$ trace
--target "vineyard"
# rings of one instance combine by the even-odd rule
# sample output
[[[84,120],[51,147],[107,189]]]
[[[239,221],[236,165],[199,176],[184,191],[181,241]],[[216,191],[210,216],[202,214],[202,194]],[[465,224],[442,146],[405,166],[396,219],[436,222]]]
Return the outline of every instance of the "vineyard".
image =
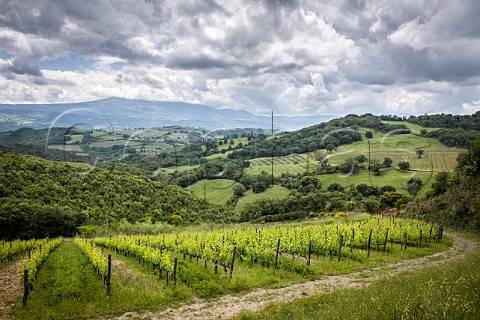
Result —
[[[155,235],[116,236],[87,239],[76,238],[69,242],[61,239],[22,242],[2,243],[2,256],[7,256],[6,251],[17,247],[19,252],[28,252],[28,248],[34,248],[19,270],[22,274],[28,269],[28,281],[24,281],[26,307],[18,309],[22,319],[36,319],[35,315],[29,314],[29,304],[56,313],[74,304],[81,309],[85,300],[104,301],[100,305],[88,311],[90,316],[104,312],[108,314],[140,309],[165,307],[174,300],[178,303],[185,303],[195,297],[210,298],[230,293],[247,292],[255,288],[273,288],[320,278],[322,275],[362,269],[366,267],[425,255],[444,249],[449,244],[442,241],[442,228],[436,225],[416,220],[361,216],[349,219],[339,218],[327,221],[264,226],[240,226],[217,228],[210,231],[191,230]],[[53,304],[43,301],[53,295],[57,301]],[[88,279],[89,283],[82,285],[82,279]],[[90,298],[90,291],[96,293]],[[105,305],[107,296],[110,302]],[[70,318],[64,315],[56,317]]]
[[[438,172],[443,171],[452,171],[455,167],[459,151],[443,152],[426,152],[424,156],[419,159],[415,152],[383,152],[377,151],[371,153],[370,157],[371,161],[383,162],[385,158],[391,158],[393,161],[393,166],[398,168],[398,163],[404,161],[409,162],[411,170],[430,171]],[[274,175],[279,176],[284,173],[297,174],[302,173],[308,170],[315,170],[319,163],[314,157],[309,154],[296,154],[283,157],[276,157],[273,159],[274,169]],[[272,166],[272,158],[257,158],[250,161],[251,165],[247,172],[251,174],[259,174],[263,171],[271,174]],[[328,154],[326,158],[329,164],[335,165],[339,165],[343,163],[349,158],[354,158],[360,155],[364,155],[368,158],[368,153],[360,152],[340,152],[336,153]]]
[[[230,270],[230,278],[233,273],[235,260],[249,264],[258,264],[265,268],[281,268],[302,274],[313,274],[314,270],[309,268],[312,256],[342,259],[353,258],[353,251],[363,251],[368,257],[372,249],[386,253],[395,244],[400,244],[405,251],[408,246],[419,247],[428,246],[433,239],[437,241],[441,240],[441,231],[436,225],[414,220],[398,220],[387,218],[377,218],[358,222],[351,222],[332,225],[314,225],[291,227],[286,226],[258,228],[235,229],[205,233],[196,233],[188,232],[155,236],[143,236],[104,238],[98,238],[93,241],[97,245],[113,249],[127,256],[152,265],[152,270],[165,270],[167,278],[173,271],[173,262],[179,255],[190,261],[203,261],[205,267],[210,263],[217,274],[220,265],[225,271]]]
[[[309,154],[293,154],[288,156],[282,157],[276,157],[273,159],[274,169],[274,175],[279,176],[284,173],[297,174],[305,172],[308,167],[308,170],[314,170],[318,166],[318,162]],[[270,158],[258,158],[250,160],[250,167],[247,169],[247,173],[254,174],[259,174],[263,171],[271,173],[272,168],[271,164],[273,160]]]
[[[393,166],[398,168],[398,163],[405,161],[410,163],[410,167],[412,170],[431,171],[437,172],[442,171],[452,171],[455,167],[457,158],[460,152],[426,152],[423,157],[419,158],[415,152],[372,152],[370,156],[371,161],[377,161],[381,163],[383,162],[385,158],[391,158],[393,161]],[[368,154],[360,153],[343,153],[337,154],[333,153],[327,157],[329,163],[334,164],[340,164],[345,162],[349,158],[354,158],[357,156],[362,154],[368,157]]]

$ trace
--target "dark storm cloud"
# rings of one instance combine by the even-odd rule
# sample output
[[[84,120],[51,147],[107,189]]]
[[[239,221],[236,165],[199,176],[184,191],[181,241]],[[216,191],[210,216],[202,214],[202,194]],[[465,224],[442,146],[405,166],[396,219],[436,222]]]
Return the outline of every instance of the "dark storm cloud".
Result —
[[[15,58],[8,60],[7,62],[2,69],[0,69],[3,73],[11,73],[19,75],[27,75],[37,77],[43,77],[43,73],[41,71],[38,66],[30,65],[25,61]]]
[[[265,0],[265,2],[269,8],[286,7],[294,9],[298,7],[300,3],[300,1],[298,0]]]
[[[64,14],[54,2],[48,1],[24,0],[20,1],[2,0],[0,4],[2,11],[0,14],[0,26],[10,28],[22,32],[34,34],[49,35],[53,36],[59,33],[64,24]]]
[[[370,28],[363,28],[369,31],[369,35],[365,38],[359,32],[354,39],[362,54],[352,63],[340,65],[343,71],[348,79],[366,84],[376,84],[387,85],[399,82],[413,83],[417,81],[432,79],[438,81],[464,81],[471,77],[476,77],[480,72],[480,64],[477,57],[480,53],[480,43],[479,39],[480,29],[480,3],[473,1],[456,3],[450,7],[439,6],[431,8],[429,13],[423,6],[409,8],[397,2],[389,11],[387,7],[370,18]],[[376,29],[372,26],[377,22]]]
[[[174,56],[167,60],[166,65],[167,67],[171,68],[188,69],[186,70],[195,69],[201,69],[220,68],[224,68],[228,66],[224,61],[217,59],[212,58],[204,55],[193,55],[191,56]]]

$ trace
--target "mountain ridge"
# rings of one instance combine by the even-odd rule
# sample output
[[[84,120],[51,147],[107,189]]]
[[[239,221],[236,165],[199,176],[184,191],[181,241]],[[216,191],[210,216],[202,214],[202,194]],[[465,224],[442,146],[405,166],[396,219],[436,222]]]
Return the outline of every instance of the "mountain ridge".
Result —
[[[200,104],[182,102],[160,101],[152,101],[113,97],[105,99],[85,102],[73,103],[43,104],[0,104],[0,131],[14,130],[23,127],[28,127],[38,129],[47,128],[51,126],[60,126],[67,127],[80,125],[97,129],[149,128],[174,125],[211,129],[232,128],[271,128],[271,117],[251,113],[247,111],[227,108],[219,109]],[[334,118],[328,115],[324,116],[274,116],[274,129],[281,131],[296,130]]]

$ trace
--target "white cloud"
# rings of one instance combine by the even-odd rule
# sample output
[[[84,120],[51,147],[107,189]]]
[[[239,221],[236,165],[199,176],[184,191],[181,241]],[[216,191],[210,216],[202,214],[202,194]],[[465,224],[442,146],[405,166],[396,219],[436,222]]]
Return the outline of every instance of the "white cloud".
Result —
[[[467,114],[472,114],[478,111],[480,111],[480,100],[475,100],[477,101],[473,101],[465,103],[462,104],[463,111]]]
[[[158,100],[167,100],[203,103],[217,107],[243,108],[256,113],[299,114],[325,113],[337,115],[352,113],[431,113],[437,110],[459,112],[476,109],[480,86],[478,57],[480,53],[480,5],[474,0],[439,2],[410,0],[402,1],[381,0],[377,1],[263,1],[238,0],[182,1],[166,0],[162,2],[126,0],[43,1],[40,7],[36,1],[25,0],[18,4],[8,4],[0,15],[0,51],[18,60],[0,60],[0,102],[67,102],[93,100],[112,96]],[[95,62],[82,69],[70,71],[39,70],[32,60],[46,61],[73,55]]]

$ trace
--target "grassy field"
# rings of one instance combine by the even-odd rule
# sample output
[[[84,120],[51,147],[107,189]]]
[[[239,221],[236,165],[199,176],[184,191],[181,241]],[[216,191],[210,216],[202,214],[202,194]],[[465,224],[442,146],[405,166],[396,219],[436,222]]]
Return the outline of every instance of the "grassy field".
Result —
[[[424,129],[428,131],[436,131],[441,129],[439,128],[431,128],[423,127],[419,125],[410,123],[406,121],[382,121],[383,123],[395,125],[404,125],[410,129],[411,129],[412,133],[416,134],[420,134],[420,132],[423,128]]]
[[[234,210],[241,210],[245,206],[250,203],[256,202],[256,201],[267,198],[272,199],[281,199],[286,197],[290,194],[290,190],[281,186],[275,185],[274,184],[273,188],[268,188],[266,191],[256,194],[251,190],[248,190],[243,197],[240,198]]]
[[[330,184],[337,183],[348,189],[352,185],[357,185],[363,183],[368,185],[381,186],[389,185],[395,187],[397,191],[404,194],[409,194],[405,187],[405,183],[411,178],[418,178],[422,180],[423,185],[417,196],[422,196],[430,187],[434,180],[436,173],[415,171],[408,171],[404,172],[397,170],[388,170],[390,171],[385,171],[379,176],[375,176],[372,172],[370,175],[365,171],[353,175],[337,174],[331,174],[319,175],[317,176],[321,182],[324,189],[326,189]]]
[[[233,148],[237,147],[241,142],[243,146],[244,145],[248,144],[248,138],[245,137],[243,138],[228,139],[227,143],[222,143],[222,145],[219,144],[219,141],[217,141],[218,150],[220,151],[223,150],[228,150],[229,146],[230,146]],[[234,142],[233,144],[229,143],[231,142],[232,139]],[[220,140],[223,141],[223,140],[224,139]]]
[[[198,197],[203,198],[205,194],[207,201],[212,203],[221,205],[225,205],[228,200],[233,196],[233,192],[232,188],[236,183],[235,181],[227,179],[216,179],[212,180],[201,180],[192,185],[187,188],[196,194]]]

